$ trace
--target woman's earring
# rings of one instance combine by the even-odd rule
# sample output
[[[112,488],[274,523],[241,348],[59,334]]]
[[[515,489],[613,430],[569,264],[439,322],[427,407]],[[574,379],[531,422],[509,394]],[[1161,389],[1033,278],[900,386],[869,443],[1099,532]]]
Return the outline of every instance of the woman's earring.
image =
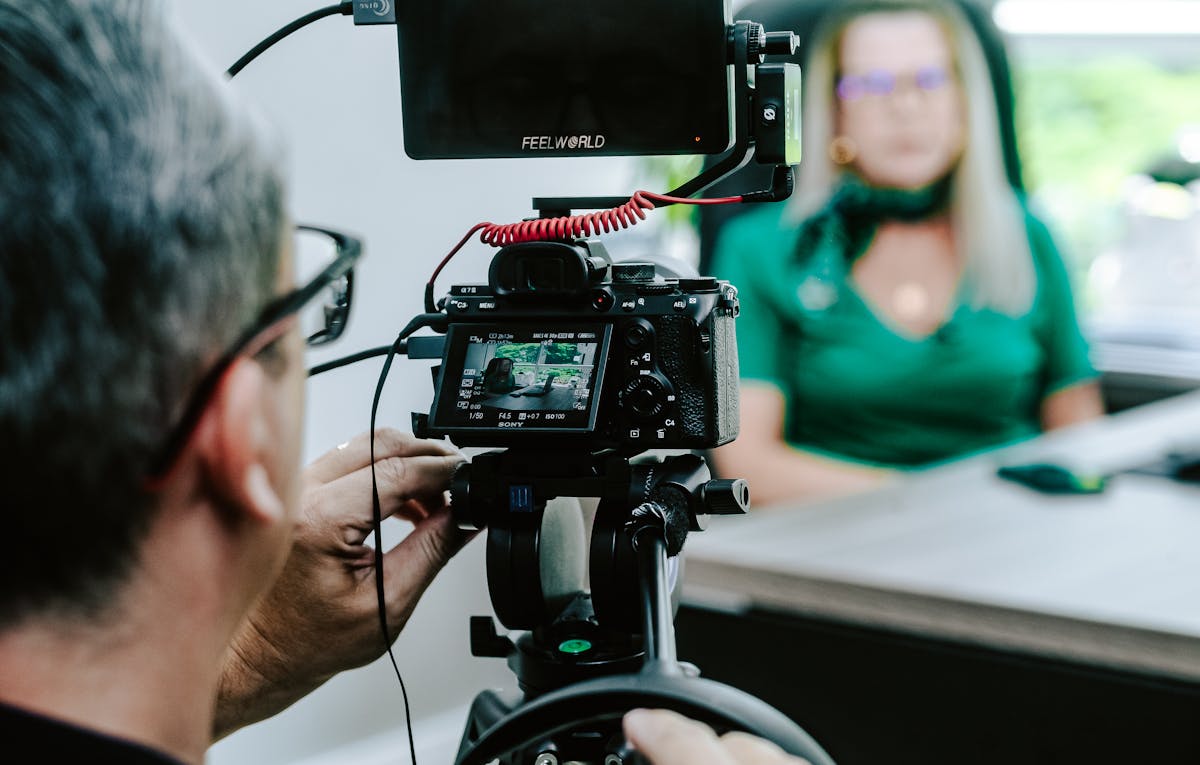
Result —
[[[829,146],[829,155],[833,162],[839,165],[849,165],[857,158],[857,145],[849,136],[836,136],[831,142]]]

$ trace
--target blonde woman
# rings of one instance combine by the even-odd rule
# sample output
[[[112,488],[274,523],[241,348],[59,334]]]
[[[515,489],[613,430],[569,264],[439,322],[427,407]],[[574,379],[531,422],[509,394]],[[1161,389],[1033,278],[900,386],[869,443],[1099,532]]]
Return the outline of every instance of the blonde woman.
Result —
[[[1099,383],[1078,325],[1068,274],[1049,231],[1028,209],[1005,176],[994,95],[979,40],[955,5],[930,0],[854,0],[836,4],[815,35],[805,67],[804,158],[794,200],[745,214],[725,226],[715,248],[713,272],[738,286],[743,310],[737,322],[742,384],[740,438],[712,454],[717,473],[748,478],[756,505],[824,497],[872,488],[899,472],[950,460],[1103,414]]]

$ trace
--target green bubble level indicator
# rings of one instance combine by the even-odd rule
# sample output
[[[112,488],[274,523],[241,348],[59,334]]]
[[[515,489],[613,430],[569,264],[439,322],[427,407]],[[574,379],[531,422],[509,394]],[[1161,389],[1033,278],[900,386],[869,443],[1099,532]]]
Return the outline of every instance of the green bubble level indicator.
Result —
[[[592,643],[584,639],[570,639],[564,641],[558,646],[558,650],[563,653],[577,655],[592,649]]]

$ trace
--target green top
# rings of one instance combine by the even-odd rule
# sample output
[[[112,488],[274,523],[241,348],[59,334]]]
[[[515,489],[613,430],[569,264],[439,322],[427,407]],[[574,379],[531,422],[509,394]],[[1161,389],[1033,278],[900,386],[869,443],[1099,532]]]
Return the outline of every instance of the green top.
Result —
[[[990,309],[974,309],[961,293],[944,326],[928,337],[916,339],[900,333],[867,303],[850,280],[847,259],[812,252],[797,253],[802,226],[783,221],[784,204],[766,204],[727,223],[716,246],[712,274],[738,287],[741,311],[736,324],[741,380],[767,382],[782,390],[786,401],[785,438],[792,446],[867,463],[916,468],[1037,435],[1041,402],[1049,393],[1096,376],[1078,324],[1069,277],[1047,227],[1027,212],[1026,223],[1039,287],[1030,313],[1015,318]]]

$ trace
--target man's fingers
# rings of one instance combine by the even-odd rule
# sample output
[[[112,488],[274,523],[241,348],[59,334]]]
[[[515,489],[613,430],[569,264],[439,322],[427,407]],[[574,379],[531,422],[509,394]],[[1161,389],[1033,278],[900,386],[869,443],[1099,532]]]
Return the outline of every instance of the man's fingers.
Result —
[[[345,443],[331,449],[311,463],[305,470],[305,479],[319,483],[328,483],[367,467],[371,464],[371,440],[368,433],[361,433]],[[376,461],[394,457],[458,455],[461,460],[461,453],[448,441],[421,439],[388,427],[375,430],[374,448]]]
[[[739,765],[809,765],[806,760],[789,755],[774,743],[759,737],[740,732],[731,732],[722,736],[720,740],[721,745]]]
[[[402,503],[392,514],[391,516],[404,520],[415,523],[428,517],[432,511],[438,509],[444,505],[444,501],[432,505],[429,500],[419,500],[413,499]]]
[[[701,762],[707,765],[737,765],[723,748],[712,729],[705,725],[667,710],[657,709],[653,710],[639,709],[627,713],[623,719],[623,730],[628,741],[654,765],[694,765]]]
[[[414,503],[427,511],[441,508],[444,504],[444,493],[454,472],[463,459],[456,454],[439,454],[428,456],[393,457],[377,462],[374,467],[374,480],[379,492],[382,518],[386,518],[396,513],[409,520],[414,520],[414,514],[404,510],[416,510],[409,503]],[[353,526],[359,529],[371,527],[373,522],[372,487],[372,469],[369,465],[312,490],[320,493],[321,499],[320,506],[334,508],[340,513],[345,513],[347,508],[353,508]],[[419,518],[426,513],[416,512]],[[349,540],[356,544],[362,540]]]
[[[384,555],[384,578],[390,626],[398,631],[411,613],[418,599],[440,570],[477,532],[462,532],[456,525],[448,508],[442,508],[416,524],[408,535]]]
[[[806,760],[792,756],[770,741],[742,732],[727,733],[719,738],[708,726],[668,710],[658,709],[638,709],[625,714],[623,728],[627,740],[654,765],[690,765],[697,763],[720,765],[809,765]]]

